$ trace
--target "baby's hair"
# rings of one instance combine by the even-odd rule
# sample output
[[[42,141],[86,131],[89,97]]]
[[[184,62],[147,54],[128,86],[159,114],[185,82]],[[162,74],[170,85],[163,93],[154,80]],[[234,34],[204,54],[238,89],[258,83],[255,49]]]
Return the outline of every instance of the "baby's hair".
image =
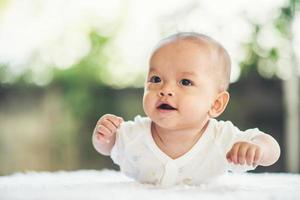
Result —
[[[213,69],[215,73],[219,72],[217,77],[219,78],[220,84],[220,89],[221,91],[228,90],[230,81],[231,66],[231,62],[230,57],[228,53],[224,47],[218,42],[212,38],[206,35],[194,32],[181,32],[174,34],[167,37],[160,41],[159,43],[154,50],[153,53],[155,52],[161,47],[166,44],[173,42],[184,40],[188,41],[193,42],[202,46],[205,44],[208,46],[213,53],[213,57],[216,62],[216,66]]]

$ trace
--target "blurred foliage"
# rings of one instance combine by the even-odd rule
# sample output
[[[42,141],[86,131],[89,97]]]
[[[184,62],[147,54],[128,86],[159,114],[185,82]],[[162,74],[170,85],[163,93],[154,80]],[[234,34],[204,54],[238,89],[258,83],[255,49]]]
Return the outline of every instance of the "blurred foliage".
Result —
[[[9,0],[0,0],[0,10],[5,9],[3,8],[7,5],[8,1]]]
[[[279,79],[274,76],[277,69],[276,63],[280,56],[279,49],[275,48],[267,49],[263,48],[259,43],[257,38],[259,34],[262,29],[262,26],[258,24],[253,24],[253,27],[255,27],[255,30],[250,41],[246,44],[244,44],[244,49],[246,49],[247,58],[240,64],[241,70],[241,79],[245,78],[248,74],[252,72],[259,71],[258,67],[260,67],[258,63],[262,60],[268,60],[268,63],[272,63],[270,67],[274,73],[270,76],[264,78],[272,78]],[[280,9],[280,14],[273,22],[276,29],[280,34],[280,36],[288,41],[292,40],[292,35],[291,26],[296,12],[300,10],[300,0],[289,0],[286,6]]]
[[[32,73],[29,69],[21,75],[12,83],[1,84],[0,91],[0,104],[3,108],[9,104],[10,98],[18,99],[25,98],[28,94],[34,98],[30,100],[31,102],[35,98],[43,99],[43,96],[53,93],[60,99],[62,99],[62,110],[70,111],[71,119],[70,123],[66,118],[64,122],[56,123],[49,126],[53,126],[50,130],[51,138],[49,141],[52,153],[50,155],[52,162],[64,162],[63,153],[68,147],[66,145],[73,145],[75,149],[71,150],[75,152],[76,157],[71,168],[102,168],[106,166],[112,166],[111,160],[99,155],[92,146],[91,141],[91,137],[93,129],[99,117],[106,113],[113,113],[124,117],[124,119],[131,119],[138,113],[143,113],[142,108],[142,89],[129,89],[121,90],[113,89],[107,86],[102,82],[101,77],[107,76],[106,67],[108,60],[104,52],[105,45],[109,42],[111,38],[103,36],[95,31],[90,32],[90,38],[92,46],[88,55],[75,65],[67,69],[59,69],[54,66],[50,66],[53,76],[52,80],[49,85],[42,86],[38,86],[31,81]],[[4,80],[8,73],[5,64],[0,67],[0,80]],[[54,169],[61,165],[55,165]],[[2,170],[0,168],[0,175]],[[26,105],[26,102],[22,102]],[[56,118],[62,118],[58,116]],[[70,128],[66,127],[73,126]]]
[[[91,148],[86,148],[91,146],[90,136],[92,132],[92,126],[95,122],[96,115],[94,114],[104,112],[103,108],[108,108],[104,105],[109,105],[109,97],[107,96],[97,94],[97,90],[101,89],[105,91],[105,87],[102,83],[99,76],[101,73],[105,73],[105,67],[107,60],[102,51],[109,38],[102,36],[95,32],[91,32],[90,36],[92,44],[92,48],[89,54],[77,64],[65,70],[61,70],[54,68],[54,74],[52,82],[48,87],[58,89],[60,92],[68,109],[71,110],[73,116],[76,121],[77,126],[75,144],[78,144],[79,154],[79,159],[85,159],[79,163],[87,163],[86,159],[91,152]],[[85,149],[90,149],[86,153]]]
[[[52,82],[48,87],[52,87],[59,88],[62,92],[64,96],[65,102],[69,105],[73,112],[74,116],[79,119],[86,118],[88,114],[92,111],[93,107],[91,106],[95,105],[94,91],[98,88],[104,87],[104,85],[101,81],[100,74],[105,73],[105,66],[107,62],[107,59],[102,52],[103,50],[103,46],[108,42],[109,38],[101,36],[95,32],[91,33],[92,48],[89,54],[84,58],[77,64],[65,70],[62,70],[54,68],[54,74]]]
[[[141,111],[141,107],[137,106],[141,105],[141,101],[134,101],[135,107],[130,106],[130,102],[128,98],[127,100],[129,108],[133,108],[134,109],[123,110],[128,106],[124,104],[122,109],[119,105],[122,99],[117,97],[121,91],[126,99],[126,96],[123,91],[113,90],[106,86],[101,80],[101,76],[106,75],[106,65],[108,60],[103,52],[105,45],[109,42],[110,38],[101,36],[96,32],[92,32],[90,35],[92,46],[92,48],[89,54],[77,64],[68,69],[64,70],[54,69],[54,74],[52,83],[47,87],[59,89],[66,105],[72,112],[79,129],[76,131],[77,137],[77,142],[81,161],[80,163],[85,163],[87,168],[89,164],[95,163],[93,155],[95,152],[91,145],[91,135],[97,119],[102,115],[106,113],[114,113],[125,117],[132,118],[137,112],[137,110]],[[127,96],[130,96],[130,89],[128,89],[129,94]]]

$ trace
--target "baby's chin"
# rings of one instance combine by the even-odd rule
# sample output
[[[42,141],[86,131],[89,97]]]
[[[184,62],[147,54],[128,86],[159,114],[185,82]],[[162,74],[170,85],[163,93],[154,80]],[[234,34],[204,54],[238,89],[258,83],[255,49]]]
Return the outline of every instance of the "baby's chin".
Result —
[[[177,120],[167,119],[159,119],[161,120],[152,119],[150,118],[155,125],[160,127],[161,128],[171,130],[175,130],[181,127],[182,125],[177,122]]]
[[[148,117],[150,118],[153,123],[161,128],[167,129],[170,130],[175,130],[183,126],[182,122],[185,120],[180,119],[180,117],[178,115],[174,114],[163,116],[156,114],[158,113],[153,113],[147,114],[149,113],[145,112]]]
[[[197,120],[192,121],[180,119],[173,118],[159,119],[153,119],[150,117],[151,120],[155,125],[160,127],[161,128],[166,129],[171,131],[174,130],[178,130],[193,129],[197,129],[201,128],[206,124],[202,124],[206,122],[205,121]]]

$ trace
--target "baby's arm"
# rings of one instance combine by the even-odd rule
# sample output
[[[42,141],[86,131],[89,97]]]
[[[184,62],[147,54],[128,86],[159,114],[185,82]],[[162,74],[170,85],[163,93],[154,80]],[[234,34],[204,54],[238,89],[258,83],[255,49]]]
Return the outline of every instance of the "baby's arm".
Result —
[[[119,128],[121,123],[124,122],[122,118],[111,114],[108,114],[104,115],[99,119],[93,132],[92,141],[95,148],[98,152],[104,155],[110,155],[111,150],[114,145],[115,141],[117,128]]]
[[[238,142],[233,145],[231,149],[227,154],[226,156],[229,162],[233,162],[235,164],[242,164],[242,165],[246,163],[249,165],[257,165],[268,166],[274,164],[278,159],[280,155],[280,149],[279,145],[275,139],[269,135],[267,134],[262,134],[254,137],[251,141],[252,142]]]

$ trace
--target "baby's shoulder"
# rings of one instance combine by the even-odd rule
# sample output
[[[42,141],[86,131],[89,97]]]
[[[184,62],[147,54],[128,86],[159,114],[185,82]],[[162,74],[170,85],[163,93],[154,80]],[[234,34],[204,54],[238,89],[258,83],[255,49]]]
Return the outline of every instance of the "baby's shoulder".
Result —
[[[230,133],[235,132],[240,130],[230,121],[226,121],[213,119],[210,119],[209,126],[210,130],[212,133],[214,137],[218,138],[224,136],[225,133],[229,133],[225,135],[228,135]]]
[[[125,138],[128,139],[132,139],[140,135],[146,131],[149,130],[151,124],[151,120],[147,117],[142,117],[139,115],[135,117],[134,120],[126,121],[121,124],[120,127],[117,132],[120,136]]]
[[[214,119],[210,122],[212,122],[212,127],[211,129],[213,133],[212,134],[214,137],[215,141],[217,141],[221,143],[223,143],[235,141],[247,141],[260,134],[264,134],[257,128],[253,128],[242,131],[230,121],[221,121],[223,120],[218,121]]]

